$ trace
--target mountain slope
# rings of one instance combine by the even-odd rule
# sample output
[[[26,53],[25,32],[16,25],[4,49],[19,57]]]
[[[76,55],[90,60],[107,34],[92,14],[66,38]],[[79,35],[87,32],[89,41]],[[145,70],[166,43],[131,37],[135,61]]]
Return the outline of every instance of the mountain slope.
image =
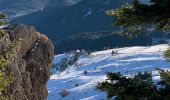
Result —
[[[151,45],[152,43],[152,38],[151,34],[144,34],[140,35],[136,38],[131,39],[125,36],[121,36],[117,34],[115,33],[117,32],[107,31],[100,31],[98,32],[85,32],[73,35],[65,38],[58,41],[54,42],[55,48],[55,52],[56,50],[58,54],[59,53],[68,52],[72,50],[77,50],[77,49],[81,50],[83,49],[92,51],[97,50],[104,50],[102,49],[106,47],[113,48],[117,47],[134,46],[138,46]]]
[[[152,71],[153,79],[155,81],[159,79],[159,75],[158,74],[155,70],[156,67],[164,69],[169,69],[170,62],[167,62],[163,56],[163,52],[167,49],[168,45],[155,45],[157,46],[145,47],[130,47],[114,49],[118,51],[118,54],[112,55],[111,54],[112,50],[101,51],[92,53],[90,56],[84,58],[80,58],[73,66],[69,66],[65,71],[61,73],[57,72],[53,74],[48,82],[47,86],[49,95],[48,96],[48,100],[52,100],[55,98],[62,100],[102,100],[107,100],[106,97],[106,93],[96,90],[95,86],[97,85],[97,82],[101,82],[105,80],[106,78],[106,72],[120,72],[125,75],[129,76],[137,73],[141,71]],[[60,94],[62,90],[66,90],[69,92],[67,96],[63,97]],[[64,57],[64,55],[57,55],[54,60],[54,63],[58,63],[58,60],[62,57]]]
[[[28,14],[32,13],[33,12],[43,10],[46,5],[48,4],[49,0],[0,0],[0,11],[4,10],[9,14],[10,18],[13,18]]]
[[[46,6],[50,6],[50,7],[54,6],[58,7],[69,6],[73,5],[81,1],[82,0],[0,0],[0,11],[4,10],[9,14],[10,18],[14,18],[25,15],[33,13],[38,11],[42,11]]]
[[[117,8],[124,4],[126,0],[83,0],[71,6],[63,7],[55,6],[57,5],[52,6],[48,6],[44,9],[45,10],[40,12],[34,13],[30,15],[17,18],[12,21],[14,23],[24,23],[28,24],[33,25],[41,32],[45,33],[54,41],[55,41],[59,39],[64,38],[71,35],[82,32],[98,31],[114,29],[111,24],[111,18],[107,16],[106,17],[105,11],[109,9]]]

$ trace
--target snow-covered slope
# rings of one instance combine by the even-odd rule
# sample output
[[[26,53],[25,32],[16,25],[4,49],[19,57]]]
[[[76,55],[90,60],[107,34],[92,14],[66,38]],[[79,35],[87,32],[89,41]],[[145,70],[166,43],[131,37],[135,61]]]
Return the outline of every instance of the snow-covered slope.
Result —
[[[102,100],[106,100],[106,93],[96,90],[95,86],[97,82],[101,82],[105,80],[106,78],[106,72],[120,72],[125,75],[130,75],[135,74],[141,71],[152,71],[153,73],[153,79],[158,79],[159,75],[155,72],[155,68],[157,68],[170,69],[170,63],[166,61],[164,57],[163,56],[163,51],[167,50],[168,45],[155,45],[157,46],[139,47],[131,47],[121,48],[115,49],[119,52],[117,53],[119,54],[111,55],[112,50],[109,50],[97,52],[92,53],[89,57],[79,59],[77,63],[72,66],[68,67],[68,69],[63,72],[59,73],[53,74],[47,84],[49,94],[48,96],[48,100]],[[66,97],[62,97],[59,93],[63,90],[65,90],[65,89],[71,93]],[[54,60],[58,62],[57,58],[61,59],[61,55],[57,55]],[[84,71],[87,71],[87,74],[84,74]]]

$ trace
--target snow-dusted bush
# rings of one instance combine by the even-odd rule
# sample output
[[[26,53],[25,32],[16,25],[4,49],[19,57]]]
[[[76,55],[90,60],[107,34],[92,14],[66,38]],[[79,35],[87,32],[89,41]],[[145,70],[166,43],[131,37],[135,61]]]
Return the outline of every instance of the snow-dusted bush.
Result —
[[[85,76],[87,73],[87,71],[84,71]]]
[[[57,69],[61,71],[64,71],[68,66],[68,59],[66,58],[62,58],[59,64]]]
[[[72,65],[79,59],[80,55],[80,51],[76,50],[77,51],[71,51],[71,54],[72,56],[69,60],[68,64],[71,65]]]
[[[71,92],[67,90],[65,89],[59,92],[59,94],[63,97],[65,97],[69,95],[70,93]]]
[[[118,51],[116,50],[112,50],[111,54],[114,55],[114,54],[118,54]]]
[[[83,49],[82,49],[80,53],[80,56],[83,57],[83,58],[88,56],[89,55],[88,51],[87,51]]]
[[[79,85],[80,84],[75,84],[75,87],[78,87]]]
[[[165,58],[168,60],[170,60],[170,46],[164,53]]]

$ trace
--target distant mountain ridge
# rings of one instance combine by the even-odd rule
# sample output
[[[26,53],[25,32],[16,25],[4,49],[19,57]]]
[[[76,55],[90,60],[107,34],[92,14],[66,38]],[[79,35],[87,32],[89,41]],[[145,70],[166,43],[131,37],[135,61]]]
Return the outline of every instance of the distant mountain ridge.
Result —
[[[30,13],[38,11],[45,9],[43,8],[48,4],[49,0],[0,0],[0,11],[4,10],[9,14],[10,18],[13,18],[28,14],[32,14]]]
[[[4,10],[9,14],[10,18],[14,18],[19,17],[21,16],[30,14],[38,11],[42,11],[45,7],[50,5],[51,6],[60,6],[58,7],[65,6],[69,6],[75,4],[80,1],[82,0],[0,0],[0,11]]]
[[[39,11],[31,14],[19,17],[11,21],[13,23],[23,23],[35,26],[37,30],[47,35],[55,44],[56,48],[55,47],[57,53],[61,53],[64,51],[68,51],[74,49],[84,49],[82,48],[89,50],[100,50],[105,47],[127,46],[142,45],[147,45],[152,43],[152,38],[150,35],[146,36],[146,34],[143,34],[139,37],[133,40],[131,40],[126,37],[121,37],[114,34],[110,34],[113,32],[107,33],[106,32],[107,35],[100,34],[99,30],[100,31],[106,31],[110,30],[114,31],[118,31],[120,29],[117,27],[113,27],[112,25],[112,21],[113,19],[105,14],[106,10],[118,8],[124,4],[129,2],[132,0],[78,0],[74,1],[75,3],[71,2],[74,0],[67,1],[69,0],[61,1],[63,0],[51,0],[47,6],[45,7],[43,11]],[[97,34],[100,38],[89,40],[89,37],[97,36]],[[90,32],[94,32],[94,34],[89,34]],[[77,34],[79,35],[74,35]]]
[[[109,30],[111,31],[107,31],[89,32],[85,32],[76,34],[69,37],[67,37],[61,40],[54,42],[55,47],[55,51],[60,54],[61,53],[68,52],[72,50],[81,50],[83,49],[92,51],[99,50],[103,50],[105,48],[111,48],[122,47],[137,46],[141,46],[152,45],[152,38],[151,34],[145,33],[147,34],[142,34],[140,35],[136,38],[131,39],[125,36],[121,36],[117,34],[116,35],[117,31],[113,32],[113,30]]]
[[[58,6],[53,3],[55,5],[51,6],[50,4],[42,11],[41,11],[17,18],[12,21],[14,23],[23,23],[35,26],[36,27],[38,31],[42,32],[49,36],[53,41],[64,38],[71,35],[82,32],[98,31],[101,30],[112,30],[114,29],[111,24],[112,19],[105,14],[105,11],[109,9],[112,9],[117,8],[124,4],[130,0],[83,0],[71,6],[61,7]]]

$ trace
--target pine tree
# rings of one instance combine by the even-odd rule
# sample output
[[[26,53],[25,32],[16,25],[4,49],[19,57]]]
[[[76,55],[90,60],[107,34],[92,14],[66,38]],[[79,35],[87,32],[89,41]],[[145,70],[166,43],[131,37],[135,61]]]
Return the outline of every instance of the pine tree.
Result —
[[[143,73],[139,73],[133,77],[131,78],[127,78],[127,77],[122,75],[119,73],[110,73],[110,71],[107,75],[107,80],[103,82],[99,83],[98,82],[97,88],[102,91],[106,91],[108,98],[109,99],[115,96],[115,100],[170,100],[170,87],[169,82],[170,82],[169,78],[169,73],[160,70],[160,74],[161,74],[162,81],[161,81],[157,84],[156,85],[152,79],[151,73],[146,73],[148,72]],[[157,85],[159,85],[159,88],[157,88]]]
[[[8,18],[8,15],[5,13],[0,13],[0,26],[7,25],[8,23],[6,19]]]
[[[150,0],[150,4],[144,4],[140,2],[138,1],[140,0],[132,0],[134,1],[130,4],[123,5],[121,8],[113,10],[106,11],[106,13],[114,18],[113,23],[113,25],[120,26],[122,26],[124,30],[121,33],[120,31],[121,35],[127,35],[131,37],[135,37],[136,36],[141,32],[146,31],[159,30],[166,31],[170,29],[170,1],[168,0]]]
[[[123,6],[119,8],[114,10],[110,10],[106,11],[107,15],[113,17],[113,25],[116,26],[120,26],[124,29],[119,33],[122,35],[126,35],[130,37],[136,37],[140,33],[148,31],[155,31],[160,30],[165,32],[170,30],[170,0],[150,0],[150,4],[144,4],[138,0],[132,0],[134,1],[130,4],[123,5]],[[107,77],[110,82],[106,81],[98,84],[97,88],[103,91],[107,91],[108,97],[111,97],[116,96],[116,100],[170,100],[170,72],[168,71],[161,70],[159,69],[161,80],[160,85],[164,87],[157,90],[157,86],[152,82],[151,77],[149,74],[144,74],[146,75],[139,74],[133,78],[128,78],[124,77],[118,73],[108,73]],[[165,57],[169,60],[170,60],[170,49],[168,49],[165,53]],[[148,78],[150,79],[148,80],[146,81],[142,79]]]

